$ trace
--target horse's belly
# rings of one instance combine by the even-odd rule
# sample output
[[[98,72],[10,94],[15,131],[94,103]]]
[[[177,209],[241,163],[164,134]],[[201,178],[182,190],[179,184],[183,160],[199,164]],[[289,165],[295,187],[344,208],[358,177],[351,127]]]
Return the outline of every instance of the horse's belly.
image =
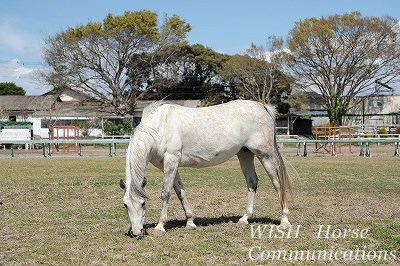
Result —
[[[213,166],[223,163],[231,158],[239,152],[240,148],[233,148],[229,150],[219,151],[210,151],[205,153],[199,152],[192,152],[182,153],[181,161],[179,165],[181,167],[192,167],[199,168]]]

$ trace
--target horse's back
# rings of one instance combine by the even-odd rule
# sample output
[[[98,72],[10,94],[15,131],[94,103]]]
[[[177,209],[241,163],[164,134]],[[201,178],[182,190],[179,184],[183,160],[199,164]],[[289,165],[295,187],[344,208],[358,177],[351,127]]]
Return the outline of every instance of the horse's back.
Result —
[[[182,162],[183,166],[205,166],[218,164],[228,159],[239,152],[243,147],[266,149],[269,143],[273,140],[274,132],[274,120],[262,104],[251,101],[240,100],[210,107],[194,108],[189,108],[176,105],[165,104],[158,108],[157,129],[160,140],[160,147],[162,151],[166,149],[172,149],[172,152],[180,152],[182,156]],[[266,147],[264,142],[268,142]]]
[[[191,108],[174,105],[166,105],[166,121],[171,124],[178,127],[183,131],[191,131],[187,133],[197,132],[211,134],[226,134],[245,133],[245,131],[257,131],[261,130],[266,131],[273,130],[274,124],[274,118],[271,117],[262,104],[257,102],[244,100],[237,100],[227,103],[209,107],[195,108]]]
[[[169,118],[173,118],[174,122],[178,124],[182,123],[187,124],[187,122],[191,122],[195,123],[200,122],[204,125],[208,125],[234,122],[242,124],[249,124],[250,121],[253,124],[265,123],[268,119],[268,122],[273,122],[272,118],[266,117],[267,113],[264,105],[258,102],[246,100],[236,100],[226,103],[207,107],[193,108],[170,104],[165,104],[159,107]],[[198,123],[197,126],[201,126]]]

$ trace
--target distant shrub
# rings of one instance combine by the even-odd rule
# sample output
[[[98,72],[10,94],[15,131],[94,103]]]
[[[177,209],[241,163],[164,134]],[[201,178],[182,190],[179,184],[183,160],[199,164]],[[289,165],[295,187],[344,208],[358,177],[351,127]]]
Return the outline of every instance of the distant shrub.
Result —
[[[386,128],[381,128],[378,130],[378,134],[383,135],[389,134],[388,133]]]
[[[103,127],[104,129],[104,133],[107,135],[128,135],[132,134],[132,129],[131,120],[127,118],[126,118],[121,121],[115,122],[109,121],[105,122]]]
[[[395,134],[400,134],[400,126],[397,126],[395,132]]]

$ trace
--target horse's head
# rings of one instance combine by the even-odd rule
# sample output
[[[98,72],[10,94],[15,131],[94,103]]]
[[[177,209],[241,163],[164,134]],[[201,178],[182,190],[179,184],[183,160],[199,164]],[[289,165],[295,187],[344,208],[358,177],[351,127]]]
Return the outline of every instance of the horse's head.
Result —
[[[145,215],[146,211],[146,197],[143,195],[138,195],[128,189],[122,179],[120,181],[120,187],[125,190],[125,195],[123,199],[124,203],[124,207],[129,219],[131,226],[127,234],[128,236],[133,237],[141,237],[145,235],[144,224]],[[143,188],[146,184],[146,178],[142,184]]]

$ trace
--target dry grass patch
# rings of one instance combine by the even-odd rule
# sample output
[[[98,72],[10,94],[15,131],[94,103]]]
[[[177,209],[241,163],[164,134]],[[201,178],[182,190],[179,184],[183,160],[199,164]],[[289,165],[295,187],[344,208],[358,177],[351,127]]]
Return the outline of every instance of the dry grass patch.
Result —
[[[181,175],[190,201],[198,218],[194,222],[198,224],[197,230],[186,230],[183,211],[175,195],[171,200],[166,236],[156,238],[151,236],[152,229],[158,220],[161,203],[159,199],[162,181],[160,172],[151,166],[148,172],[149,209],[146,221],[150,235],[141,240],[131,239],[124,235],[129,226],[122,205],[123,192],[118,186],[119,179],[124,177],[124,158],[30,158],[0,159],[3,170],[0,177],[0,265],[207,265],[227,265],[282,264],[286,262],[251,260],[249,252],[253,246],[267,251],[280,250],[386,250],[400,257],[400,213],[398,204],[400,197],[399,158],[364,158],[343,156],[335,158],[323,157],[301,158],[289,157],[288,161],[298,173],[299,177],[294,181],[295,193],[290,204],[292,224],[302,226],[299,238],[284,239],[263,237],[259,239],[252,238],[250,227],[240,227],[235,224],[243,213],[246,201],[246,191],[244,179],[236,159],[216,167],[205,169],[181,169]],[[278,200],[268,178],[258,164],[260,180],[256,203],[256,218],[252,220],[253,226],[262,225],[270,226],[279,222],[280,212]],[[333,229],[368,229],[367,238],[316,239],[320,225],[331,225]],[[394,264],[400,262],[391,260],[383,261],[360,260],[359,264]],[[346,261],[342,260],[319,261],[320,264],[341,265]],[[305,260],[297,260],[295,264],[306,264]],[[254,252],[253,256],[259,256],[261,252]]]

